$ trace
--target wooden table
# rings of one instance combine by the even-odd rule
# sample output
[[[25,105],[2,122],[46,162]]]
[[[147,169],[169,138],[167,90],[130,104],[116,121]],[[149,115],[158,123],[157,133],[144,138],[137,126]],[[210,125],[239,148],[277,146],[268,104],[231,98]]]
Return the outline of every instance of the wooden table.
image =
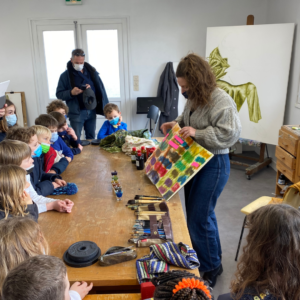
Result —
[[[136,194],[159,195],[158,191],[146,176],[144,170],[138,172],[131,162],[130,158],[123,153],[115,154],[108,153],[97,146],[84,146],[82,154],[74,156],[74,160],[63,174],[63,178],[68,182],[76,183],[79,190],[76,195],[68,196],[74,203],[72,213],[68,214],[51,211],[40,215],[39,222],[50,247],[50,254],[62,258],[64,253],[72,243],[85,240],[95,242],[100,248],[103,254],[111,246],[129,246],[128,240],[130,237],[135,218],[133,211],[125,207],[127,200],[132,199]],[[96,292],[114,292],[122,293],[139,292],[139,285],[137,280],[135,260],[107,267],[101,267],[96,263],[90,267],[80,268],[67,267],[68,275],[71,284],[77,281],[93,282],[94,286],[98,287]],[[178,193],[168,202],[175,243],[181,242],[192,245]],[[116,170],[124,192],[122,201],[117,202],[111,186],[111,174],[112,170]],[[136,251],[139,258],[149,253],[149,248],[140,248]],[[191,271],[199,276],[198,270]],[[64,199],[64,195],[56,198]]]

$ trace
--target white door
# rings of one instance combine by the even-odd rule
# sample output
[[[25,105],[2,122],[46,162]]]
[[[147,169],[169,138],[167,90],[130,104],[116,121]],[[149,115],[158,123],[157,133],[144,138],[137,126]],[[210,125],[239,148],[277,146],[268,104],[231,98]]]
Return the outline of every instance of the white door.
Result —
[[[39,24],[35,27],[33,39],[34,45],[34,61],[35,77],[37,90],[37,94],[39,102],[39,113],[46,113],[46,107],[52,100],[56,99],[56,89],[60,74],[66,69],[66,65],[71,56],[71,52],[75,47],[75,31],[73,21],[60,22],[66,24]]]
[[[123,31],[122,24],[101,24],[93,25],[81,24],[78,21],[78,26],[79,42],[84,50],[86,55],[86,61],[96,68],[102,80],[106,90],[109,102],[114,103],[118,106],[123,116],[124,121],[127,122],[126,95],[125,91],[124,60]],[[98,132],[106,118],[98,115],[97,118],[96,132]]]
[[[96,68],[105,86],[109,101],[118,105],[123,117],[129,128],[131,127],[131,121],[129,118],[131,109],[129,103],[128,49],[127,18],[113,19],[115,18],[106,18],[104,19],[54,20],[31,20],[31,27],[35,75],[37,94],[39,102],[39,113],[46,113],[46,107],[52,100],[56,99],[56,89],[60,74],[66,70],[66,64],[70,59],[72,50],[76,48],[83,48],[86,54],[86,61]],[[104,116],[97,116],[96,135],[105,120]]]

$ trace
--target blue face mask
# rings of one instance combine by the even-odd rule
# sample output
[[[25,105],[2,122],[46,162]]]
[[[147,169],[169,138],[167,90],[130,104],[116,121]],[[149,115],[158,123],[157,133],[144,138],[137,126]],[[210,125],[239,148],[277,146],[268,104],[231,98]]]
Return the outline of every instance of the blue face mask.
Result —
[[[64,115],[66,120],[67,120],[67,115]]]
[[[59,137],[57,132],[53,132],[50,140],[53,144],[54,143],[57,141],[58,137]]]
[[[188,98],[188,93],[186,91],[181,94],[184,96],[187,100]]]
[[[117,124],[119,121],[119,117],[117,117],[113,119],[108,122],[112,125],[117,125]]]
[[[17,120],[17,118],[15,114],[11,115],[6,116],[6,120],[9,127],[14,126],[16,124]]]
[[[36,157],[40,157],[42,153],[42,148],[40,144],[34,152],[34,155],[32,155],[32,158]]]

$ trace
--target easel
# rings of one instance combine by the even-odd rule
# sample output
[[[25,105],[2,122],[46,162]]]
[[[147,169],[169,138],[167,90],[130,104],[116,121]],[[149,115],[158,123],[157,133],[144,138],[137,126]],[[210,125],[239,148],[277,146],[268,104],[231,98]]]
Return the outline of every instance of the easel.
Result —
[[[256,163],[252,165],[236,161],[234,161],[230,160],[231,165],[232,164],[246,167],[246,175],[248,180],[250,180],[252,175],[257,172],[264,168],[270,166],[268,165],[272,163],[272,158],[269,157],[268,153],[267,146],[265,143],[261,143],[260,146],[260,154],[259,158],[247,157],[249,156],[234,154],[235,153],[230,153],[230,159],[231,159],[232,156],[242,158],[248,160],[256,161]],[[247,20],[247,25],[254,25],[254,16],[252,15],[248,15]],[[266,159],[264,156],[266,150],[267,151],[267,155]]]

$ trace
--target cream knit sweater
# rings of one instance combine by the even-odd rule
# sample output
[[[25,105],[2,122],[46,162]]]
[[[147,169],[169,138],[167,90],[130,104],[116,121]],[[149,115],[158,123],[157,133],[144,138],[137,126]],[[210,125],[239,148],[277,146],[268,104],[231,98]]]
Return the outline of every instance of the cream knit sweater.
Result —
[[[229,153],[229,147],[235,144],[239,137],[242,129],[236,105],[231,97],[223,90],[217,87],[212,94],[210,103],[201,108],[199,106],[190,116],[191,108],[191,102],[187,101],[184,111],[176,120],[181,127],[190,126],[196,129],[196,132],[194,140],[202,146],[214,154],[224,154]]]

